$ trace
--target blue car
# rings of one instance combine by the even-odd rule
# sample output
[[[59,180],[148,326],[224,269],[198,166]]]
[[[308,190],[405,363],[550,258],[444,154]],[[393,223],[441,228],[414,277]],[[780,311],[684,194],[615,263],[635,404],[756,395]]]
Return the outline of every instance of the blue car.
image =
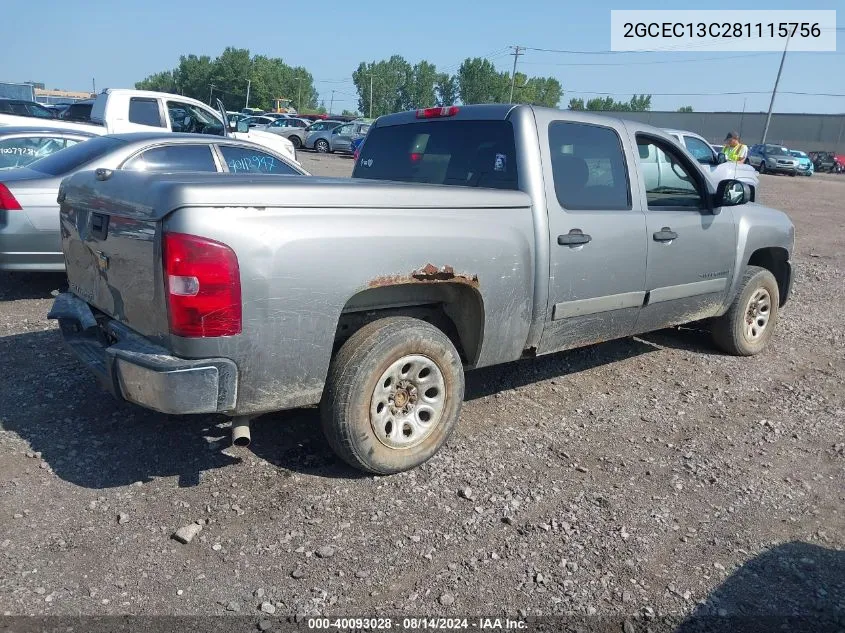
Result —
[[[362,137],[355,138],[352,142],[350,148],[353,154],[353,156],[356,160],[359,156],[360,149],[363,144],[365,137],[361,136]]]
[[[799,159],[798,174],[808,176],[812,176],[814,172],[814,166],[813,162],[806,153],[796,150],[790,150],[789,152],[791,156]]]

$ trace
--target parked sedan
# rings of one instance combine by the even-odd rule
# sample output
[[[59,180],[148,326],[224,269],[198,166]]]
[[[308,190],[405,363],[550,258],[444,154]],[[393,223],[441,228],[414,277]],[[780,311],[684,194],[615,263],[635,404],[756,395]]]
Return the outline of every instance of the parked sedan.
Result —
[[[0,170],[6,170],[27,166],[35,161],[83,141],[87,141],[95,136],[89,133],[44,127],[29,127],[7,126],[0,128]]]
[[[813,175],[814,171],[814,166],[813,162],[806,153],[796,150],[789,150],[789,154],[799,160],[798,167],[798,173],[808,177]]]
[[[784,173],[794,176],[798,173],[798,159],[790,155],[788,149],[779,145],[767,144],[758,144],[751,147],[748,153],[748,163],[757,169],[761,173]]]
[[[353,122],[341,124],[328,131],[324,131],[313,133],[309,133],[306,139],[306,148],[312,148],[321,153],[342,152],[352,153],[351,144],[353,139],[364,136],[368,133],[371,124],[368,122]]]
[[[272,124],[264,126],[256,126],[257,129],[281,135],[290,140],[296,150],[300,149],[304,145],[307,134],[306,130],[311,125],[310,121],[304,119],[292,117],[277,118]]]
[[[260,127],[269,125],[275,121],[274,118],[262,115],[256,116],[249,116],[242,120],[247,123],[249,128]]]
[[[294,175],[309,174],[283,156],[255,143],[227,138],[175,133],[136,133],[100,136],[34,162],[27,167],[0,173],[0,259],[0,271],[63,271],[65,266],[60,244],[58,194],[61,181],[75,172],[100,168],[163,172],[219,172]]]

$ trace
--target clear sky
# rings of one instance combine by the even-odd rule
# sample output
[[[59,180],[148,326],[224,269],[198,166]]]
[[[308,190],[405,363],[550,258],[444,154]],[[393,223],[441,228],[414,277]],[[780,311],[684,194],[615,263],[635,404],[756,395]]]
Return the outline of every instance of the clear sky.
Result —
[[[89,90],[94,77],[98,91],[106,87],[130,87],[149,74],[175,67],[181,54],[217,55],[227,46],[235,46],[308,68],[326,104],[335,89],[335,109],[357,107],[351,74],[359,62],[377,60],[398,52],[413,64],[423,58],[452,73],[466,56],[487,56],[501,69],[510,69],[509,45],[568,50],[605,51],[610,49],[610,8],[666,9],[666,3],[623,0],[547,0],[464,2],[421,2],[374,0],[338,2],[201,0],[185,3],[168,0],[0,0],[4,36],[0,64],[0,81],[42,81],[50,88]],[[744,100],[747,111],[766,111],[781,54],[775,53],[738,57],[741,53],[684,52],[579,55],[530,51],[520,59],[520,72],[559,78],[564,89],[563,108],[571,97],[591,98],[597,93],[628,99],[632,93],[653,93],[653,110],[673,109],[690,104],[697,110],[742,110]],[[789,95],[794,92],[845,94],[845,31],[839,28],[836,53],[788,53],[774,111],[845,113],[845,97]],[[791,1],[766,0],[765,9],[838,9],[838,27],[845,26],[845,4],[840,0]],[[682,0],[671,8],[762,9],[762,4],[715,1],[702,3]],[[748,91],[744,96],[662,96],[658,93],[710,93]]]

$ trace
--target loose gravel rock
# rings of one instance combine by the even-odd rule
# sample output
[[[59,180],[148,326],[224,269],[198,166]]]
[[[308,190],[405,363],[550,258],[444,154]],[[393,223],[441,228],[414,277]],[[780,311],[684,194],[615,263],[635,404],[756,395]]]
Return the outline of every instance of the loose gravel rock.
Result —
[[[793,613],[845,618],[845,487],[845,333],[840,315],[845,314],[845,176],[788,178],[762,176],[761,201],[789,212],[796,225],[795,284],[769,351],[752,358],[734,358],[717,353],[699,327],[678,328],[469,373],[460,423],[446,447],[423,467],[393,477],[363,477],[333,457],[322,436],[315,407],[254,419],[250,450],[231,449],[226,419],[215,416],[169,416],[114,402],[62,345],[55,323],[44,320],[60,276],[0,274],[0,516],[10,528],[0,533],[0,613],[63,615],[252,614],[254,623],[317,615],[409,615],[465,614],[614,616],[617,630],[643,631],[664,616]],[[314,174],[351,170],[351,159],[302,153]],[[177,525],[195,530],[190,548],[170,539]],[[275,609],[272,620],[260,607],[266,603]]]

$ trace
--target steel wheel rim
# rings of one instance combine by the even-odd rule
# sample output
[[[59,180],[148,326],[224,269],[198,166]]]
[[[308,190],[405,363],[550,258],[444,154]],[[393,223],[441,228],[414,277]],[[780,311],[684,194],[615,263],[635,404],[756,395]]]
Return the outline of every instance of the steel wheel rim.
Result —
[[[414,448],[427,439],[443,419],[447,398],[444,374],[433,360],[423,355],[406,355],[392,363],[382,374],[376,384],[371,398],[370,411],[371,426],[378,440],[386,447],[397,450]]]
[[[763,288],[759,288],[754,292],[747,305],[745,313],[745,325],[744,332],[747,339],[751,341],[759,340],[764,334],[767,328],[771,315],[772,305],[771,296],[767,289]]]

